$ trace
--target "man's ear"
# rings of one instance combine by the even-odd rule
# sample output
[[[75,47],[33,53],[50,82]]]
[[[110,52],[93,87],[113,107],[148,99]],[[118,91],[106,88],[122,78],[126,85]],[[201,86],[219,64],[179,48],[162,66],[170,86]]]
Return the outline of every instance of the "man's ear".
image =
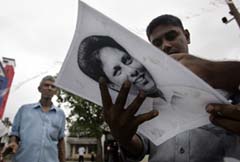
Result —
[[[191,41],[190,40],[190,34],[187,28],[186,30],[185,28],[184,33],[188,43],[189,45]]]
[[[38,91],[41,92],[41,88],[42,87],[38,86]]]

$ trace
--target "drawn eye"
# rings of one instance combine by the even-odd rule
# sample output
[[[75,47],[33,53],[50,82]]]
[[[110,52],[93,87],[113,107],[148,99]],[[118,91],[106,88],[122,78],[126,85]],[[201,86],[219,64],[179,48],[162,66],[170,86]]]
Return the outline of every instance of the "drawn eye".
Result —
[[[114,67],[113,76],[117,76],[121,75],[121,67],[120,66],[116,66]]]
[[[171,31],[167,33],[166,32],[165,39],[168,41],[173,41],[178,35],[179,34],[175,31]]]
[[[131,56],[127,55],[126,55],[122,57],[122,63],[126,65],[127,65],[131,64],[133,60]]]

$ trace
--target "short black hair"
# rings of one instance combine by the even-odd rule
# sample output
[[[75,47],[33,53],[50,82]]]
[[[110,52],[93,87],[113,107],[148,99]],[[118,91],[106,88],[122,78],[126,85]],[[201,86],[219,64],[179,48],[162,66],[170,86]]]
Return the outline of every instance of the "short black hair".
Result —
[[[43,77],[40,83],[41,86],[43,83],[43,82],[48,81],[56,82],[55,81],[55,77],[50,75],[46,75],[48,76]]]
[[[106,75],[103,70],[103,66],[99,55],[101,49],[106,47],[115,48],[129,55],[129,53],[118,43],[112,38],[108,36],[96,35],[91,35],[82,40],[79,47],[78,52],[78,64],[80,69],[88,76],[94,80],[98,82],[101,76],[105,78],[107,83],[112,83]]]
[[[146,32],[148,38],[150,41],[150,36],[155,28],[160,25],[171,25],[179,27],[183,30],[184,30],[183,24],[182,24],[181,20],[177,17],[172,15],[166,14],[162,15],[161,15],[155,18],[151,21],[147,27]]]

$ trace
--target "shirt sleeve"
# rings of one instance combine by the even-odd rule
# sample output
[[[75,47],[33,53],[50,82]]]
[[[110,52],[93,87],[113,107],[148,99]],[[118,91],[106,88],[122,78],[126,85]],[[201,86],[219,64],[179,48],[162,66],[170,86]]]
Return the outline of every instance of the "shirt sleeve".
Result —
[[[10,134],[10,136],[15,136],[20,137],[20,133],[19,135],[20,130],[21,118],[22,116],[23,106],[21,107],[20,108],[16,114],[14,118],[14,119],[12,127]]]
[[[60,116],[61,114],[61,127],[59,133],[59,140],[63,138],[64,138],[65,134],[64,131],[65,133],[65,115],[63,111],[62,110]]]
[[[149,144],[147,143],[149,143],[149,139],[147,138],[143,135],[139,133],[137,133],[137,134],[142,142],[143,146],[143,150],[139,157],[135,157],[130,155],[124,148],[120,147],[121,149],[121,155],[125,162],[140,162],[145,156],[148,152],[149,147],[148,149]]]
[[[240,159],[240,136],[234,134],[230,132],[226,133],[224,140],[225,150],[225,156],[228,157]]]

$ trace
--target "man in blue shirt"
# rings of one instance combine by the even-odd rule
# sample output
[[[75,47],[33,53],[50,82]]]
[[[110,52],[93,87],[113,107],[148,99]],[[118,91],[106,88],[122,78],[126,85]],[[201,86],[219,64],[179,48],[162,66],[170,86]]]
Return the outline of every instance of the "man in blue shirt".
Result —
[[[18,111],[14,119],[10,140],[10,144],[7,146],[12,148],[15,154],[13,158],[13,162],[65,162],[65,146],[64,139],[65,119],[65,115],[63,111],[57,107],[53,105],[52,101],[52,97],[57,93],[57,88],[54,84],[55,79],[51,76],[47,76],[42,79],[38,88],[41,95],[40,101],[36,103],[23,105]]]
[[[157,116],[158,112],[155,110],[139,115],[135,116],[135,114],[145,99],[144,93],[142,91],[130,105],[126,106],[125,105],[131,85],[129,81],[125,81],[114,104],[109,94],[105,80],[100,80],[100,86],[105,119],[108,124],[115,139],[120,143],[124,157],[124,161],[134,162],[139,161],[147,154],[149,154],[149,162],[223,162],[226,156],[240,160],[240,152],[239,135],[233,133],[240,133],[240,106],[226,105],[220,105],[212,104],[207,107],[207,110],[210,114],[210,120],[215,124],[222,127],[217,127],[211,124],[206,126],[183,132],[170,139],[158,146],[154,145],[150,140],[137,132],[137,129],[139,125]],[[217,62],[206,60],[189,55],[188,48],[190,41],[190,35],[188,30],[184,29],[180,19],[171,15],[162,15],[153,20],[149,25],[147,29],[147,35],[149,40],[152,44],[183,64],[193,72],[215,88],[219,89],[223,89],[231,93],[237,93],[240,80],[240,75],[237,75],[237,72],[240,68],[240,62]]]

